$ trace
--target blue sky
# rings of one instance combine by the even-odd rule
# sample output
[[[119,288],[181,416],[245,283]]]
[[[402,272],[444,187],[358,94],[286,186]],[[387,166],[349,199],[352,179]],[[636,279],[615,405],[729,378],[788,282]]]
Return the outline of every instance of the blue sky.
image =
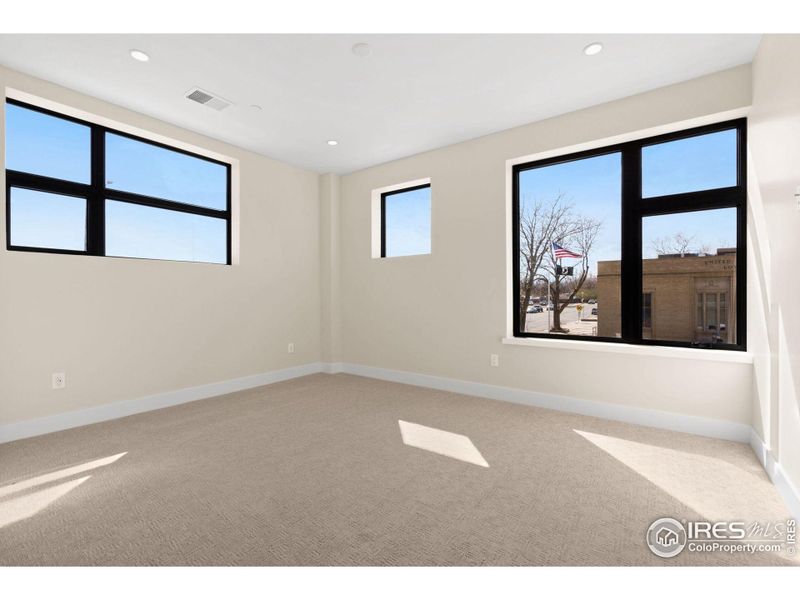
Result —
[[[6,104],[6,168],[87,184],[90,183],[90,129],[82,125],[33,111],[11,104]]]
[[[385,201],[386,239],[386,256],[404,256],[431,253],[431,188],[424,188],[402,193],[387,195]]]
[[[73,250],[85,250],[86,218],[86,203],[84,199],[24,189],[11,188],[11,213],[12,217],[11,240],[12,245],[31,246]]]
[[[620,259],[621,184],[621,154],[615,153],[520,172],[520,198],[522,209],[537,201],[548,202],[562,193],[578,214],[599,220],[602,224],[597,240],[590,254],[590,270],[596,274],[598,261]],[[736,131],[726,131],[643,148],[643,196],[648,197],[736,185]],[[643,222],[643,254],[645,258],[656,258],[652,245],[655,240],[681,233],[694,238],[694,247],[708,246],[713,251],[720,247],[733,247],[736,242],[736,209],[724,209],[645,218]],[[580,261],[563,261],[569,265]]]
[[[736,147],[737,135],[736,130],[728,130],[645,147],[642,152],[642,168],[643,198],[732,186],[736,185],[736,166],[737,162]]]
[[[216,209],[225,209],[227,197],[227,172],[224,166],[109,133],[106,137],[106,185],[110,188]],[[110,201],[107,205],[106,249],[108,255],[218,262],[226,262],[226,225],[225,220]],[[6,108],[6,168],[82,183],[90,183],[90,129],[85,126],[7,103]],[[14,189],[11,196],[12,244],[19,245],[81,250],[85,249],[86,219],[86,200],[60,195]]]
[[[523,211],[537,202],[548,204],[563,192],[565,202],[573,206],[575,214],[593,218],[601,222],[600,232],[590,255],[590,270],[596,274],[596,260],[619,260],[621,243],[621,154],[615,153],[576,161],[567,162],[521,172],[519,178],[520,202]],[[564,260],[563,264],[567,265],[580,262]]]
[[[226,235],[226,221],[219,219],[172,211],[164,211],[150,207],[115,201],[108,201],[106,207],[106,254],[112,256],[131,256],[143,258],[162,258],[167,257],[176,260],[225,263],[227,258]]]

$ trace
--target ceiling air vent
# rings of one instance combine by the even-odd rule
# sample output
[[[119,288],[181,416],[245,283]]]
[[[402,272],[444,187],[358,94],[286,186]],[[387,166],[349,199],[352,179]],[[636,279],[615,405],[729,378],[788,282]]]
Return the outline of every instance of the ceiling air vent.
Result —
[[[220,97],[199,88],[194,88],[185,95],[186,98],[203,105],[207,106],[216,110],[221,111],[230,106],[232,103]]]

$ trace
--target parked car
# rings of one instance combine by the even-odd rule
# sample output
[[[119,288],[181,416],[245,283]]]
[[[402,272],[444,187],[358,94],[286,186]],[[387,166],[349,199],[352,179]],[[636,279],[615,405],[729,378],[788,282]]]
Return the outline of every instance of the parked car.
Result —
[[[529,313],[542,313],[543,311],[543,307],[539,305],[529,305],[526,312]]]
[[[591,314],[596,316],[598,314],[598,310],[597,307],[593,307],[591,311]]]
[[[588,299],[587,302],[589,304],[596,304],[596,299],[591,298],[593,299]]]

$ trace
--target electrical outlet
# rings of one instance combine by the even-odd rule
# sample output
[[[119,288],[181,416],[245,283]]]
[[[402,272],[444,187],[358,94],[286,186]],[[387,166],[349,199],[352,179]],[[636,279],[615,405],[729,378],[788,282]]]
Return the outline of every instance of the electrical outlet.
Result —
[[[499,367],[499,355],[495,354],[491,354],[490,357],[490,365],[493,367]]]
[[[295,352],[295,350],[294,343],[289,343],[288,346],[288,353],[291,354]]]
[[[66,384],[65,373],[52,373],[52,389],[60,389],[65,388]]]

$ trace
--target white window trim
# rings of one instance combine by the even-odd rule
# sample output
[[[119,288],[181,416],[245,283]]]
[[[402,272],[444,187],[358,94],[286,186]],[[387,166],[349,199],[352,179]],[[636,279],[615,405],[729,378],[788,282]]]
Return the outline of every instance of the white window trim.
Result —
[[[589,351],[666,358],[680,358],[690,360],[703,360],[723,363],[731,363],[752,364],[754,360],[754,353],[736,351],[681,347],[641,345],[609,342],[546,338],[521,337],[504,337],[501,342],[506,345],[522,346],[555,349]]]

